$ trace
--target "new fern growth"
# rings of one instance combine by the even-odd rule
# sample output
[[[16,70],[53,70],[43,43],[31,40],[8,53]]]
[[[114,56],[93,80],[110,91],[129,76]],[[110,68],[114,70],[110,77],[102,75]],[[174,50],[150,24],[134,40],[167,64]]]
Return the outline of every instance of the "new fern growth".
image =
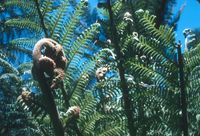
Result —
[[[11,6],[17,6],[25,11],[26,15],[17,19],[11,19],[6,22],[6,26],[22,28],[26,30],[30,30],[34,33],[33,37],[22,38],[11,41],[11,44],[17,48],[25,47],[29,50],[32,50],[34,45],[40,39],[46,36],[54,40],[62,46],[63,52],[56,54],[63,56],[65,52],[68,63],[65,67],[61,67],[64,73],[62,87],[56,88],[50,88],[50,84],[45,80],[49,78],[49,81],[54,81],[50,78],[55,77],[48,71],[43,71],[43,76],[38,76],[38,73],[33,72],[37,79],[39,79],[39,85],[33,82],[30,91],[23,91],[18,100],[26,110],[30,111],[40,125],[40,130],[44,135],[48,133],[48,128],[53,129],[56,135],[81,135],[94,134],[92,135],[120,134],[124,133],[122,129],[116,131],[112,130],[112,125],[117,124],[116,126],[121,127],[120,121],[115,123],[114,122],[114,116],[111,120],[111,115],[107,115],[98,111],[96,107],[97,101],[91,93],[92,90],[87,90],[94,88],[89,84],[91,79],[95,77],[95,70],[100,63],[98,59],[104,56],[102,53],[94,57],[85,56],[86,51],[94,50],[92,46],[95,46],[93,41],[99,31],[100,23],[95,23],[78,35],[74,32],[76,28],[82,25],[79,21],[87,5],[87,1],[81,1],[72,12],[68,8],[71,3],[67,0],[62,2],[58,7],[54,7],[53,3],[46,0],[40,2],[36,1],[29,1],[24,4],[25,1],[14,1],[13,3],[10,1],[6,1],[4,5]],[[35,63],[39,64],[52,62],[49,58],[47,62],[42,57],[42,55],[48,56],[56,62],[51,65],[57,67],[60,58],[54,58],[53,54],[46,51],[48,50],[54,49],[46,44],[53,44],[47,41],[39,50],[41,63],[36,62],[35,55],[34,53],[34,67]],[[42,91],[35,96],[32,92],[33,86]],[[106,120],[102,126],[97,123],[102,119],[110,118],[107,125]],[[75,118],[71,116],[73,112],[79,112],[80,115]],[[54,128],[48,124],[51,119]],[[84,57],[88,60],[82,63],[83,57]],[[74,107],[79,107],[78,109],[70,110]],[[27,5],[31,5],[28,10]],[[69,16],[65,15],[69,12]],[[55,46],[55,50],[57,50],[57,46]],[[33,15],[36,18],[32,18]],[[109,126],[107,130],[107,126]]]

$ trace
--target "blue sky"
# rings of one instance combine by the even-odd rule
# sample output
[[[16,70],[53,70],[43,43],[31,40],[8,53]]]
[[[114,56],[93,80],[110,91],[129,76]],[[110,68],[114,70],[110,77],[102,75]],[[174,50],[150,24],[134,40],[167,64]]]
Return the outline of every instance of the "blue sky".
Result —
[[[184,37],[182,33],[182,31],[186,28],[192,28],[190,29],[200,28],[200,3],[197,2],[197,0],[177,0],[177,5],[176,3],[175,10],[173,11],[177,12],[180,8],[182,4],[186,2],[186,5],[183,11],[179,21],[178,24],[176,35],[177,42],[179,40],[181,40],[182,44],[184,43]]]

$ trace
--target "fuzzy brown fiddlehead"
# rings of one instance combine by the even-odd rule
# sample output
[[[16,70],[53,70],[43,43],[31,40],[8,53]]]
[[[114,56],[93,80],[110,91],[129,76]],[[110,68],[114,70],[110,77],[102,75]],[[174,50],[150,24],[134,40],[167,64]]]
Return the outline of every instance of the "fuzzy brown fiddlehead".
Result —
[[[37,77],[39,73],[46,74],[45,78],[46,77],[50,83],[50,85],[52,89],[56,89],[59,88],[59,84],[64,78],[64,71],[67,60],[64,54],[62,46],[55,41],[49,38],[43,38],[37,42],[33,50],[33,61],[32,74],[34,79],[37,80]]]

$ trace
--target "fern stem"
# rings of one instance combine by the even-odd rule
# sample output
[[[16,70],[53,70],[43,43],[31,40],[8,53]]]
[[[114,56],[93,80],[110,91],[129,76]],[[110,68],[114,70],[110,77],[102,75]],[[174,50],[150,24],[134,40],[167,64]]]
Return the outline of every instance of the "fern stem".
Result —
[[[64,88],[64,84],[62,81],[62,86],[61,90],[64,97],[65,104],[66,108],[69,108],[70,106],[69,99],[70,101],[70,96],[66,91],[65,86]],[[70,124],[73,124],[74,127],[72,128],[76,131],[77,135],[78,136],[83,136],[83,135],[80,130],[77,124],[77,120],[73,119],[72,118],[73,121],[70,120],[69,122],[66,122],[66,126],[63,127],[65,127]]]
[[[184,76],[184,72],[183,57],[181,51],[181,44],[179,43],[177,48],[178,52],[178,62],[179,66],[178,64],[179,68],[179,84],[180,88],[181,100],[182,118],[183,122],[182,123],[182,128],[184,135],[184,136],[188,136],[188,125],[187,110],[186,94],[185,85]]]
[[[43,73],[42,72],[38,72],[38,79],[37,79],[39,83],[40,88],[44,95],[45,104],[47,108],[49,114],[54,128],[55,134],[57,136],[64,136],[64,129],[62,124],[59,118],[58,112],[56,108],[56,106],[52,93],[52,89],[50,89],[49,85],[47,83]]]
[[[62,80],[61,86],[61,90],[63,95],[66,108],[69,108],[70,106],[69,102],[70,98],[68,93],[67,92],[65,88],[64,82]]]
[[[44,18],[40,10],[39,4],[38,0],[35,0],[35,3],[38,13],[41,25],[45,34],[46,39],[48,37],[48,33],[46,27],[45,28]]]
[[[122,92],[124,103],[125,113],[128,120],[128,126],[129,132],[131,136],[135,136],[136,134],[136,127],[135,129],[132,113],[133,115],[131,102],[130,98],[128,88],[125,77],[125,71],[123,65],[123,56],[121,52],[120,51],[119,41],[118,40],[119,38],[117,34],[117,30],[115,25],[113,17],[113,13],[110,0],[107,0],[107,4],[109,13],[110,20],[111,38],[114,44],[114,47],[116,51],[117,58],[118,62],[119,60],[118,67],[120,78],[120,83],[121,81],[120,87],[121,85]]]

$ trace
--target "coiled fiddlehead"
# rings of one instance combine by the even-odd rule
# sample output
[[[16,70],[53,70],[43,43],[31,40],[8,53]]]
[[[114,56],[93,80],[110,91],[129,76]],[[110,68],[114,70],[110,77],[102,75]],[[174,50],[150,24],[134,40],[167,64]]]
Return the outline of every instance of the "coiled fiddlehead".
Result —
[[[59,88],[59,82],[63,80],[64,78],[64,71],[67,60],[64,54],[62,46],[55,41],[49,38],[43,38],[37,42],[33,50],[33,65],[32,70],[33,78],[37,80],[37,78],[38,72],[42,72],[42,74],[46,74],[47,79],[50,81],[50,85],[51,89],[55,89]]]

